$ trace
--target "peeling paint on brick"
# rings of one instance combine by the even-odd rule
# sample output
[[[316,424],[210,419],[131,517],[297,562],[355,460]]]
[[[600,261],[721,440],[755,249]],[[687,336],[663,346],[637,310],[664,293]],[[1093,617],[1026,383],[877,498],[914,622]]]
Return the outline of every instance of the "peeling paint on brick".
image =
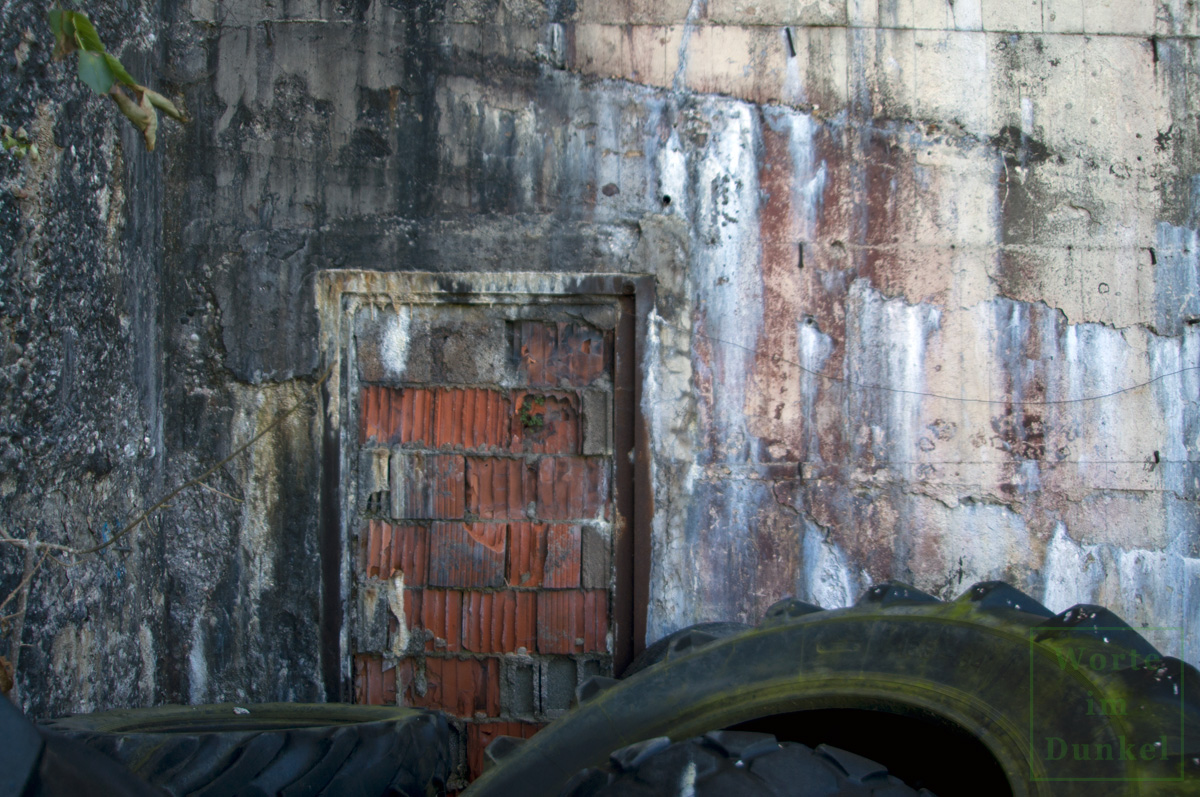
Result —
[[[534,497],[534,475],[524,460],[492,458],[484,459],[472,457],[467,459],[466,484],[466,508],[471,515],[489,519],[516,519],[526,517],[529,505]]]
[[[500,587],[504,582],[506,525],[493,523],[433,523],[430,532],[429,582],[431,586],[450,587]]]
[[[391,485],[391,516],[400,519],[443,519],[461,518],[464,514],[464,461],[462,456],[397,452],[393,453],[390,465]]]

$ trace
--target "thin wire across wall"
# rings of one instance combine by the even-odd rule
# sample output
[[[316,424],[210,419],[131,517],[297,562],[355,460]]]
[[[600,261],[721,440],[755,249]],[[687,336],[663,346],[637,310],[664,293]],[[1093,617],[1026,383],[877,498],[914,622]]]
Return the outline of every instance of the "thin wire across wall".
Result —
[[[1200,366],[1190,366],[1157,376],[1149,380],[1106,393],[1071,399],[1045,400],[989,399],[955,396],[897,388],[885,385],[862,382],[845,377],[831,375],[808,367],[796,361],[772,354],[771,362],[791,365],[799,370],[827,381],[867,390],[875,390],[962,403],[1010,406],[1050,406],[1075,404],[1103,400],[1144,388],[1169,378],[1194,371],[1200,371]],[[694,337],[698,337],[758,355],[763,353],[761,349],[684,328],[669,322],[659,316],[655,316],[656,323]]]
[[[1075,398],[1049,400],[987,399],[949,395],[891,387],[887,385],[864,382],[845,377],[828,374],[779,355],[770,355],[771,363],[791,366],[802,372],[830,382],[862,390],[871,390],[967,404],[1001,406],[1009,408],[1062,406],[1100,401],[1141,390],[1162,381],[1200,370],[1200,366],[1189,366],[1164,373],[1144,381],[1105,393]],[[1200,464],[1197,460],[1167,460],[1156,450],[1142,458],[1074,460],[1067,456],[1036,457],[1022,456],[1020,452],[1012,451],[1003,452],[1016,455],[1011,461],[965,460],[919,460],[871,458],[871,465],[877,467],[913,466],[952,467],[1013,467],[1027,462],[1051,466],[1069,465],[1076,466],[1139,465],[1149,473],[1161,466]],[[764,355],[763,350],[679,326],[664,319],[656,314],[652,314],[652,320],[661,326],[669,328],[688,336],[701,338],[725,346],[736,348],[758,356]],[[773,415],[764,413],[746,413],[747,417],[776,420]]]

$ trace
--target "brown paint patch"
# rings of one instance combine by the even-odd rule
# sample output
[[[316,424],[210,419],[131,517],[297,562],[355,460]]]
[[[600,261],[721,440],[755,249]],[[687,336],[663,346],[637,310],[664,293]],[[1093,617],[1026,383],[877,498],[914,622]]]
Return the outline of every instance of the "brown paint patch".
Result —
[[[887,296],[907,296],[906,285],[913,276],[901,250],[909,248],[913,235],[906,227],[917,200],[912,170],[912,155],[892,140],[896,132],[864,126],[859,129],[858,146],[861,165],[860,189],[854,193],[854,202],[859,205],[856,215],[862,222],[855,238],[860,248],[856,253],[856,276],[868,279],[875,289]]]
[[[797,385],[799,374],[794,364],[798,356],[797,324],[803,313],[802,273],[798,266],[799,216],[806,209],[794,207],[793,196],[796,164],[792,161],[790,132],[784,124],[777,130],[768,117],[760,115],[760,126],[763,144],[758,169],[759,188],[764,200],[759,209],[763,295],[763,319],[749,387],[749,428],[764,444],[763,449],[768,459],[799,461],[804,455],[802,448],[805,419],[801,418]]]
[[[806,267],[802,273],[800,290],[803,300],[801,320],[825,337],[831,348],[821,370],[822,374],[840,376],[844,367],[846,332],[846,299],[854,274],[854,234],[857,205],[854,199],[855,173],[859,166],[856,158],[852,157],[852,132],[846,128],[821,125],[814,133],[814,155],[825,167],[825,186],[821,213],[817,218],[817,245],[806,248]],[[842,383],[812,375],[818,392],[813,417],[805,420],[816,426],[816,450],[811,450],[805,440],[802,462],[847,463],[849,436],[844,408],[846,390]]]
[[[1017,409],[1010,405],[1004,412],[991,418],[991,426],[994,434],[991,439],[992,447],[1010,454],[1016,460],[1042,460],[1046,454],[1046,427],[1040,412]]]

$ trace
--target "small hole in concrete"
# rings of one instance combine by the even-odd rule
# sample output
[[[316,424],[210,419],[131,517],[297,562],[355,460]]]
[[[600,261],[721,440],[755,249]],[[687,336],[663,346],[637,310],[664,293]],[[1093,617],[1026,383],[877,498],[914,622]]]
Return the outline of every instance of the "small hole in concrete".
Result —
[[[670,205],[672,201],[671,197],[668,195],[663,195],[661,201],[663,206],[666,207]]]

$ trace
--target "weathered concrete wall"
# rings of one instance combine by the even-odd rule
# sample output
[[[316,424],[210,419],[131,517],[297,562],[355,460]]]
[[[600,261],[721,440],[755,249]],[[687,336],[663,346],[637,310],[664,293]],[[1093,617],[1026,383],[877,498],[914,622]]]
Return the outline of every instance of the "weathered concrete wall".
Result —
[[[116,127],[108,110],[48,58],[52,40],[38,4],[7,3],[0,12],[0,117],[14,128],[23,124],[38,142],[43,157],[37,164],[0,157],[0,344],[4,349],[0,378],[0,526],[9,536],[82,546],[94,545],[158,492],[168,476],[162,430],[160,295],[163,184],[160,161],[138,150],[136,132]],[[39,709],[94,706],[100,700],[132,703],[156,699],[154,661],[162,647],[161,549],[136,541],[69,572],[49,559],[34,583],[27,607],[18,595],[0,611],[1,653],[18,664],[20,698]],[[95,17],[133,70],[154,59],[156,24],[147,3],[130,2],[99,10]],[[40,556],[4,543],[0,552],[0,601],[5,600]]]
[[[1059,610],[1079,601],[1105,602],[1136,625],[1195,626],[1200,622],[1200,418],[1200,300],[1197,271],[1197,38],[1200,16],[1189,3],[1028,0],[741,2],[468,2],[180,0],[149,9],[113,2],[96,13],[103,31],[188,109],[190,125],[165,129],[159,152],[148,156],[109,110],[46,62],[48,34],[31,11],[3,7],[5,58],[28,26],[39,43],[4,85],[2,112],[55,137],[41,167],[3,166],[6,185],[37,185],[42,204],[3,196],[4,342],[8,347],[3,507],[10,533],[78,544],[151,500],[233,449],[305,392],[320,370],[313,288],[319,269],[651,273],[659,286],[645,371],[655,487],[650,636],[699,619],[752,619],[784,593],[841,606],[873,581],[896,577],[949,597],[979,578],[1007,578]],[[176,700],[321,698],[318,538],[321,413],[294,417],[251,457],[231,463],[209,491],[189,492],[123,552],[38,576],[22,632],[21,698],[38,712]],[[0,557],[5,594],[22,578],[23,552]],[[1148,632],[1166,650],[1181,654],[1179,635]]]
[[[246,385],[229,378],[219,340],[223,323],[210,274],[217,262],[193,270],[181,265],[179,231],[193,211],[186,183],[181,130],[164,121],[157,153],[146,153],[139,134],[74,76],[74,65],[51,62],[52,39],[39,4],[9,3],[0,8],[0,114],[6,124],[26,126],[39,142],[43,159],[35,163],[0,157],[0,293],[0,344],[4,346],[0,457],[0,530],[15,538],[85,549],[107,540],[137,514],[248,439],[308,391],[294,384]],[[253,451],[175,500],[149,524],[97,556],[76,557],[54,550],[32,578],[27,600],[18,594],[3,607],[0,654],[18,665],[16,698],[38,715],[130,705],[222,699],[316,699],[325,694],[316,674],[316,565],[311,484],[319,475],[313,447],[317,416],[311,403]],[[87,9],[108,45],[134,74],[172,94],[187,78],[185,67],[204,51],[172,43],[198,36],[191,22],[173,28],[171,4],[129,2],[92,3]],[[0,552],[0,602],[8,597],[41,557],[4,543]]]
[[[656,6],[629,28],[583,8],[573,39],[578,68],[666,88],[733,95],[728,101],[687,95],[704,106],[702,140],[679,146],[686,180],[670,194],[689,246],[688,303],[663,319],[662,360],[673,404],[694,400],[693,445],[659,460],[678,462],[668,482],[692,497],[685,512],[657,514],[653,613],[659,631],[712,616],[755,617],[774,598],[789,591],[830,606],[845,604],[871,581],[897,576],[948,598],[978,578],[1006,578],[1061,609],[1081,599],[1107,603],[1137,625],[1191,626],[1197,620],[1196,260],[1184,219],[1193,215],[1187,110],[1176,96],[1189,77],[1190,23],[1169,13],[1101,15],[1096,3],[1068,25],[1054,8],[1023,18],[1019,4],[993,4],[962,17],[965,4],[881,8],[879,20],[857,8],[692,6],[683,24]],[[675,447],[681,415],[656,415],[661,440]],[[1182,651],[1179,632],[1147,632],[1168,650]],[[711,557],[709,568],[693,566],[697,549]],[[1153,380],[1147,387],[1089,400]]]

